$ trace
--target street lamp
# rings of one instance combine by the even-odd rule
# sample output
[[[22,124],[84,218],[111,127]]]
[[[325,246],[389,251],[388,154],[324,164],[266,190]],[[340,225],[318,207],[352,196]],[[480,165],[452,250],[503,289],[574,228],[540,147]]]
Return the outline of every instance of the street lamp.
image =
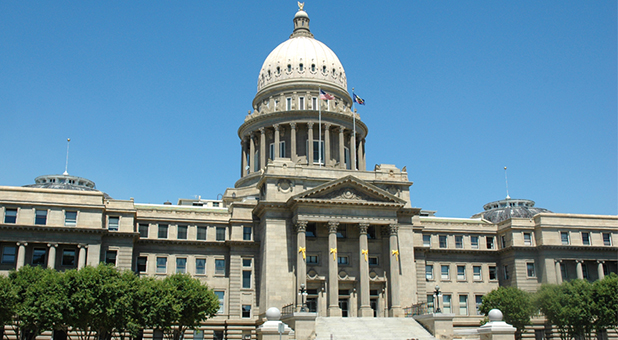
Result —
[[[304,283],[303,282],[300,286],[298,295],[301,296],[302,305],[300,309],[300,312],[307,312],[306,300],[307,294],[308,296],[306,287]]]
[[[439,285],[436,285],[435,288],[435,293],[434,291],[435,297],[435,302],[436,308],[435,313],[441,313],[439,302],[439,297],[441,296],[440,292],[440,288]]]

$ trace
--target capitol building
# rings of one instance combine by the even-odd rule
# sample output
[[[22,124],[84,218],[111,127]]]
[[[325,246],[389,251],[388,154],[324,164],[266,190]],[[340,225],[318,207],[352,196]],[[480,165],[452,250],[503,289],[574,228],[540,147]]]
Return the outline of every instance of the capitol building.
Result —
[[[176,203],[148,204],[112,198],[115,194],[100,191],[92,180],[67,174],[41,176],[23,187],[0,186],[0,275],[27,265],[37,265],[62,271],[105,262],[142,275],[161,277],[175,273],[188,273],[209,285],[219,298],[220,312],[186,337],[196,339],[254,339],[267,309],[274,306],[284,311],[284,316],[305,315],[313,324],[308,332],[296,330],[296,339],[315,338],[321,322],[343,318],[416,320],[409,315],[434,312],[437,297],[443,314],[452,314],[454,330],[478,327],[481,317],[477,309],[483,295],[501,286],[512,286],[534,292],[544,283],[557,283],[576,278],[596,280],[618,270],[618,217],[554,212],[536,206],[533,200],[508,198],[489,202],[470,218],[438,218],[432,211],[415,208],[410,196],[412,182],[405,168],[383,163],[367,168],[364,143],[371,143],[366,124],[354,109],[345,69],[335,53],[311,33],[309,15],[301,8],[294,14],[292,35],[269,53],[258,73],[257,88],[250,113],[243,119],[238,114],[240,149],[239,179],[218,199],[179,199]],[[543,340],[547,331],[542,323],[532,327],[526,336]],[[154,332],[144,335],[156,339],[161,335]],[[434,294],[438,285],[441,295]]]

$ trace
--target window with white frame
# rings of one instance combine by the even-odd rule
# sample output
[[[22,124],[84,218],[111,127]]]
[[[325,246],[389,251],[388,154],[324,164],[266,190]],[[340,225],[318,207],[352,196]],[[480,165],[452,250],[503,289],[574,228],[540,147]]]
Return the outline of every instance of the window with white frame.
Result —
[[[35,212],[35,224],[38,225],[45,225],[47,220],[47,210],[42,210],[36,209]]]
[[[591,244],[590,239],[590,233],[588,232],[581,232],[582,240],[582,244],[585,245],[589,245]]]
[[[426,265],[426,280],[433,280],[434,276],[433,271],[433,265]]]
[[[187,238],[187,234],[188,226],[186,225],[179,225],[177,228],[177,239],[184,240],[188,239]]]
[[[242,305],[242,318],[250,318],[251,316],[251,305]]]
[[[312,108],[313,110],[317,110],[319,109],[318,104],[318,98],[316,97],[312,97]]]
[[[225,292],[223,291],[215,291],[215,296],[216,294],[219,304],[219,306],[218,313],[221,314],[225,312],[224,304],[225,296]]]
[[[449,294],[443,294],[443,305],[442,312],[446,314],[451,313],[451,295]]]
[[[243,226],[243,240],[248,241],[250,241],[252,238],[252,227],[250,226]]]
[[[489,276],[489,280],[492,281],[497,280],[497,271],[495,266],[489,266],[488,268]]]
[[[563,231],[561,232],[560,233],[561,239],[561,243],[564,245],[568,245],[570,244],[569,233],[568,231]]]
[[[216,227],[216,241],[225,241],[225,227]]]
[[[76,225],[77,215],[77,211],[65,211],[65,226],[74,226]]]
[[[299,108],[297,109],[301,110],[304,110],[305,108],[305,99],[306,98],[302,97],[297,98],[299,99]]]
[[[457,280],[464,281],[462,280],[466,280],[465,265],[458,265],[457,268]]]
[[[532,246],[532,236],[531,232],[524,232],[523,235],[524,241],[524,245],[530,246],[531,244]]]
[[[286,110],[289,111],[291,110],[292,104],[292,98],[288,97],[287,99],[286,97]]]
[[[196,274],[200,275],[204,275],[206,271],[206,259],[202,258],[196,258]]]
[[[186,273],[186,263],[187,259],[185,258],[176,258],[176,273]]]
[[[166,224],[159,224],[158,227],[158,238],[161,239],[166,239],[168,236],[168,225]]]
[[[463,248],[463,236],[457,235],[455,237],[455,244],[456,248],[460,248],[459,249]]]
[[[473,279],[476,281],[481,281],[482,279],[482,277],[481,266],[473,266]]]
[[[5,223],[9,224],[8,223],[12,224],[16,223],[17,213],[17,209],[15,208],[5,208],[4,224]]]
[[[447,248],[447,236],[445,235],[440,235],[439,238],[439,248]]]
[[[431,235],[423,235],[423,246],[428,247],[432,246],[431,245]]]
[[[245,289],[250,289],[251,287],[251,283],[252,271],[250,270],[243,270],[242,273],[242,288]]]
[[[11,263],[15,263],[16,257],[17,247],[15,246],[4,246],[2,252],[2,263],[5,264]]]
[[[449,265],[441,265],[441,280],[450,280]]]
[[[198,226],[197,228],[197,232],[196,239],[199,240],[206,240],[207,232],[207,227],[203,226]]]
[[[526,265],[527,269],[527,276],[530,277],[536,277],[535,266],[536,265],[532,262],[528,262]]]
[[[612,242],[611,233],[602,233],[603,241],[604,246],[611,246],[612,244]]]
[[[468,296],[466,295],[459,295],[459,315],[468,315]]]
[[[492,236],[486,236],[486,248],[489,249],[494,249],[494,237]]]
[[[479,249],[479,236],[472,236],[470,237],[471,243],[471,248],[474,249]]]
[[[226,271],[226,266],[225,259],[215,259],[215,275],[225,275]]]
[[[136,268],[138,273],[142,273],[147,271],[147,257],[145,256],[139,256],[137,259],[137,268]]]
[[[434,311],[434,295],[427,295],[427,312],[429,313],[433,313]]]
[[[166,273],[167,271],[167,258],[165,257],[157,257],[156,268],[156,272],[159,273]]]
[[[482,295],[475,295],[475,299],[476,315],[482,315],[482,313],[480,311],[480,307],[482,304]]]
[[[142,224],[140,223],[138,227],[139,229],[140,238],[148,238],[149,229],[149,225],[147,224]]]
[[[112,231],[117,231],[119,228],[119,221],[120,217],[118,216],[109,216],[108,219],[108,229]]]

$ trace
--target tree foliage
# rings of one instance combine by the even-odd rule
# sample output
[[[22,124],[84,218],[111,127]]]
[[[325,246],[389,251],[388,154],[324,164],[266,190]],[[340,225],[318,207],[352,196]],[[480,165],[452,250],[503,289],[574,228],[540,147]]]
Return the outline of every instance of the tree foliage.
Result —
[[[593,314],[595,317],[594,327],[596,331],[606,330],[613,328],[618,328],[618,275],[615,273],[611,273],[602,280],[595,281],[592,286],[592,306]]]
[[[8,277],[2,276],[0,275],[0,339],[4,338],[4,330],[6,325],[10,325],[13,319],[15,312],[15,308],[17,301],[17,295],[15,291],[14,287]]]
[[[512,325],[517,329],[516,335],[519,339],[526,325],[530,324],[530,320],[535,311],[532,301],[531,294],[514,287],[500,287],[492,291],[483,297],[479,310],[486,315],[492,309],[499,309],[504,315],[504,321]]]

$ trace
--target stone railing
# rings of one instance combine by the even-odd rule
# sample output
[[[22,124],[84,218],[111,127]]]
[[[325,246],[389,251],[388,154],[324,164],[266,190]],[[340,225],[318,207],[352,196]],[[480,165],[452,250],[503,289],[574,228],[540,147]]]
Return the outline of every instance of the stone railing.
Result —
[[[404,308],[404,316],[407,317],[412,317],[416,315],[420,315],[429,314],[428,310],[427,305],[426,303],[419,303],[408,307]]]
[[[283,318],[283,316],[292,315],[296,310],[296,308],[294,304],[289,304],[282,307],[282,311],[281,312]]]

